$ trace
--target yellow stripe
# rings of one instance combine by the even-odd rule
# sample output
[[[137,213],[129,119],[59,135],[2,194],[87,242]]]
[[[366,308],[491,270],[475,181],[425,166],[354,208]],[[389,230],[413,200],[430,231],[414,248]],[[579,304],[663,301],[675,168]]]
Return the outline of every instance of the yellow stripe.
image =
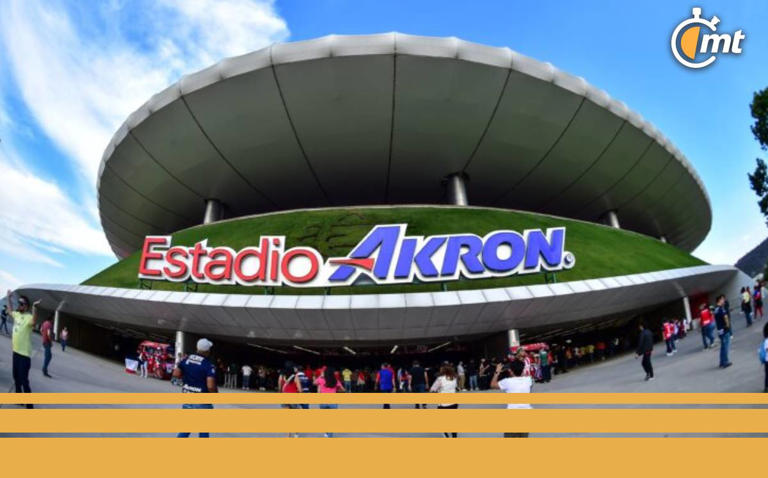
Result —
[[[183,409],[0,409],[0,432],[15,433],[162,433],[184,431],[196,431],[244,433],[316,432],[383,433],[409,433],[450,431],[487,433],[509,431],[566,433],[765,433],[768,420],[768,409],[466,409],[462,410],[370,409],[298,409],[242,409],[184,410]]]
[[[314,394],[238,393],[203,394],[159,393],[38,393],[26,394],[0,393],[0,404],[32,403],[37,404],[145,404],[149,405],[195,403],[234,404],[329,403],[352,404],[375,404],[386,403],[399,404],[422,403],[436,404],[449,402],[464,404],[493,404],[516,403],[547,404],[637,404],[692,404],[712,405],[719,404],[768,404],[768,394],[752,393],[539,393],[525,394],[479,393],[435,394],[430,393],[418,394],[377,394],[373,393],[349,394]]]
[[[576,439],[544,438],[523,440],[487,439],[452,440],[427,438],[398,439],[376,438],[347,439],[223,438],[209,440],[164,438],[141,440],[126,438],[98,439],[30,439],[3,439],[3,471],[6,476],[35,476],[45,473],[57,476],[132,478],[139,476],[223,476],[295,476],[332,477],[427,476],[514,476],[537,477],[585,475],[622,477],[663,475],[670,476],[759,476],[764,474],[764,440],[746,438],[721,439],[711,438],[666,439],[662,438],[586,438]]]

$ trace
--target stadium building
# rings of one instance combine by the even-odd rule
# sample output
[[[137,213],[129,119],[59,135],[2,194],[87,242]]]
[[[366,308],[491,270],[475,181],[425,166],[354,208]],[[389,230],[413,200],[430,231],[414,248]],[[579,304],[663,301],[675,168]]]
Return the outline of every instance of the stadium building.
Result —
[[[98,175],[98,202],[103,230],[120,261],[79,285],[36,284],[18,291],[43,301],[44,311],[55,314],[57,330],[71,322],[71,342],[98,349],[105,333],[166,338],[186,350],[197,336],[270,350],[317,349],[355,352],[366,348],[422,346],[431,349],[451,343],[497,345],[622,324],[645,315],[686,315],[714,294],[749,284],[749,279],[732,266],[709,265],[688,254],[706,238],[713,218],[706,189],[690,162],[656,128],[626,106],[580,78],[513,51],[459,40],[394,34],[339,36],[282,44],[223,61],[184,78],[154,96],[126,119],[105,150]]]

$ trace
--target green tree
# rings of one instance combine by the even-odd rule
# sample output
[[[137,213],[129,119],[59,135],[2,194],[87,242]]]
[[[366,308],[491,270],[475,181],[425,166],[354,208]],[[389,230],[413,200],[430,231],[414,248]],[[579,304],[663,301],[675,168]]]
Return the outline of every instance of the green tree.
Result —
[[[760,91],[754,93],[752,102],[750,106],[751,115],[755,120],[754,124],[750,128],[756,140],[760,143],[761,149],[768,150],[768,87]]]
[[[762,150],[768,150],[768,87],[753,94],[753,99],[750,105],[751,116],[755,119],[754,123],[750,128],[755,138],[758,142]],[[768,168],[764,160],[760,158],[756,158],[756,168],[752,173],[748,173],[748,177],[751,188],[759,198],[758,203],[761,212],[766,218],[768,224]]]

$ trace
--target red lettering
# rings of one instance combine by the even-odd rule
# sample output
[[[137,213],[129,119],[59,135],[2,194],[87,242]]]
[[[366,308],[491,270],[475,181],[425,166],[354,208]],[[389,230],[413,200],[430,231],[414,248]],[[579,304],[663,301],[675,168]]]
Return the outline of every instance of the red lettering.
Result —
[[[233,260],[232,253],[227,248],[214,248],[209,253],[210,260],[205,266],[205,274],[210,280],[215,281],[227,280],[231,278],[232,274],[232,264]],[[220,269],[220,272],[215,272],[215,269]],[[216,258],[220,256],[223,258]]]
[[[269,239],[261,239],[261,249],[250,247],[242,249],[235,258],[234,265],[234,275],[244,282],[265,281],[266,275],[267,257],[267,253],[269,246]],[[249,257],[255,257],[259,263],[258,270],[252,274],[245,274],[242,269],[242,262]]]
[[[277,274],[279,262],[279,251],[272,251],[270,255],[270,281],[277,281]],[[273,241],[277,246],[280,242],[276,239],[275,239]]]
[[[199,279],[203,279],[203,274],[199,271],[200,263],[200,259],[206,255],[206,251],[200,242],[197,242],[192,250],[192,261],[191,274],[194,278]]]
[[[309,249],[295,248],[286,252],[281,263],[281,271],[282,277],[290,282],[297,283],[305,283],[315,278],[319,269],[319,261],[316,255]],[[296,276],[290,273],[289,268],[290,261],[299,256],[303,256],[310,260],[310,270],[304,276]]]
[[[145,239],[140,260],[139,269],[139,275],[142,276],[156,277],[161,276],[161,271],[157,269],[152,269],[148,268],[147,263],[149,260],[156,259],[163,259],[163,253],[152,251],[152,245],[160,245],[167,246],[170,242],[170,236],[147,236]]]
[[[175,256],[178,255],[186,259],[188,258],[188,252],[186,248],[177,246],[169,249],[166,253],[166,261],[170,266],[178,268],[174,270],[167,266],[163,268],[163,271],[166,276],[171,279],[181,279],[188,275],[188,266],[186,260],[176,259]]]

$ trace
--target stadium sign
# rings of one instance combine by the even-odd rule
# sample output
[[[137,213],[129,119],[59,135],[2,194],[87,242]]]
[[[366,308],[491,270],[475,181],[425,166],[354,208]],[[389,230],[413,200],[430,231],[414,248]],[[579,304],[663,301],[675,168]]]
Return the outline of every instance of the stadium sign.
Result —
[[[566,227],[526,230],[521,233],[510,230],[496,230],[481,237],[474,234],[454,234],[427,236],[406,236],[407,224],[376,225],[345,257],[332,257],[325,260],[315,248],[302,246],[285,249],[285,236],[261,236],[257,245],[237,250],[223,246],[210,247],[207,239],[190,246],[172,245],[172,236],[147,236],[142,247],[138,278],[179,282],[189,281],[220,285],[317,287],[349,286],[359,280],[381,284],[451,281],[461,279],[495,278],[521,274],[570,269],[575,265],[575,255],[565,250]]]

